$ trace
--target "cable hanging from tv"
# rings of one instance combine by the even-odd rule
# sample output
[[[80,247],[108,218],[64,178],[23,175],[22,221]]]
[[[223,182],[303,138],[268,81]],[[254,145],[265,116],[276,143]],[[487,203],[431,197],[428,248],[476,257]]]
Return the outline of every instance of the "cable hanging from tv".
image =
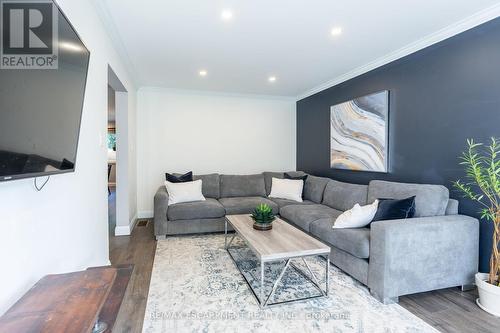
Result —
[[[34,178],[34,185],[35,189],[39,192],[43,189],[48,182],[50,178],[50,176],[47,176],[46,180],[45,180],[41,186],[40,185],[39,187],[37,182],[38,178]]]

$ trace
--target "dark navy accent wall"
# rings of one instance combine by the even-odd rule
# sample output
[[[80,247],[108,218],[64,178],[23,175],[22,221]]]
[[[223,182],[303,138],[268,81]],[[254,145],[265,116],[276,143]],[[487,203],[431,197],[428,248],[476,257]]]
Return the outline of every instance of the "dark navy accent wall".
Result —
[[[458,157],[465,148],[467,138],[485,142],[492,136],[500,137],[500,18],[489,22],[410,55],[297,102],[297,169],[317,175],[354,183],[365,184],[374,179],[422,183],[442,184],[448,187],[452,198],[460,198],[459,193],[453,190],[450,182],[464,176],[462,169],[458,164]],[[386,89],[390,91],[390,172],[386,174],[359,172],[331,169],[329,163],[329,118],[330,106],[360,96]],[[491,242],[492,226],[487,222],[481,221],[480,269],[487,272]],[[478,207],[469,201],[460,199],[460,213],[478,217]]]

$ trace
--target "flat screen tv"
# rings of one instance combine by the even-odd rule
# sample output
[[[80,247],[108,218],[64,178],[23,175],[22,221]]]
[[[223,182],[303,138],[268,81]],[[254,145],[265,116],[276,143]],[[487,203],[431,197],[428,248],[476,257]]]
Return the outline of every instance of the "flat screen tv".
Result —
[[[57,33],[51,32],[54,37],[50,43],[57,54],[52,56],[52,60],[57,60],[57,68],[0,68],[0,181],[44,176],[75,171],[78,143],[90,53],[68,20],[54,3],[50,20]],[[34,34],[40,34],[34,42],[44,42],[48,30],[34,30],[29,32],[29,38]],[[2,43],[4,47],[6,38],[17,38],[20,32],[7,34],[4,29]],[[33,15],[35,21],[30,23],[36,26],[37,15]],[[4,19],[6,8],[2,8]],[[10,20],[16,19],[14,14]],[[24,37],[24,41],[32,42]],[[10,28],[16,25],[12,22]]]

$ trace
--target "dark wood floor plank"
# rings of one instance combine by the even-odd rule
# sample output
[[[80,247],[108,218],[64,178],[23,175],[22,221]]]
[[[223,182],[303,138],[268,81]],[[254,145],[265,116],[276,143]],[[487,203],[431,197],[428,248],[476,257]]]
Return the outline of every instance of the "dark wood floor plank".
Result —
[[[102,322],[107,324],[107,328],[105,333],[111,333],[113,329],[115,323],[127,290],[128,284],[132,275],[134,269],[134,265],[130,264],[121,265],[114,266],[112,267],[116,269],[117,273],[114,283],[108,296],[99,314],[99,320]],[[91,269],[96,269],[94,268],[88,268]]]
[[[153,226],[152,221],[148,221],[147,226],[134,228],[131,236],[110,236],[110,260],[113,265],[134,264],[134,270],[130,279],[129,284],[114,326],[113,332],[141,332],[145,312],[154,256],[156,249],[156,241],[153,235]]]
[[[477,290],[465,292],[461,292],[459,288],[449,288],[435,291],[400,297],[400,305],[430,324],[442,332],[459,333],[473,333],[482,332],[487,333],[500,332],[500,319],[490,315],[482,310],[476,305],[475,300],[477,297]]]

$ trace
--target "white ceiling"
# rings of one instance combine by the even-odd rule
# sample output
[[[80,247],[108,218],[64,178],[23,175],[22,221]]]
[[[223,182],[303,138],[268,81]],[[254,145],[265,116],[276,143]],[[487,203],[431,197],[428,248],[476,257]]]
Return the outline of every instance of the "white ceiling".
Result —
[[[129,59],[132,72],[139,86],[152,86],[172,88],[289,96],[303,96],[325,86],[333,84],[407,54],[497,16],[500,2],[491,0],[351,0],[347,1],[319,0],[143,0],[100,0],[100,9],[120,48]],[[232,9],[233,17],[228,23],[221,19],[222,9]],[[342,26],[343,33],[336,38],[329,33],[334,26]],[[208,75],[203,78],[197,73],[202,69],[208,70]],[[277,82],[269,83],[267,78],[272,75],[277,77]]]

